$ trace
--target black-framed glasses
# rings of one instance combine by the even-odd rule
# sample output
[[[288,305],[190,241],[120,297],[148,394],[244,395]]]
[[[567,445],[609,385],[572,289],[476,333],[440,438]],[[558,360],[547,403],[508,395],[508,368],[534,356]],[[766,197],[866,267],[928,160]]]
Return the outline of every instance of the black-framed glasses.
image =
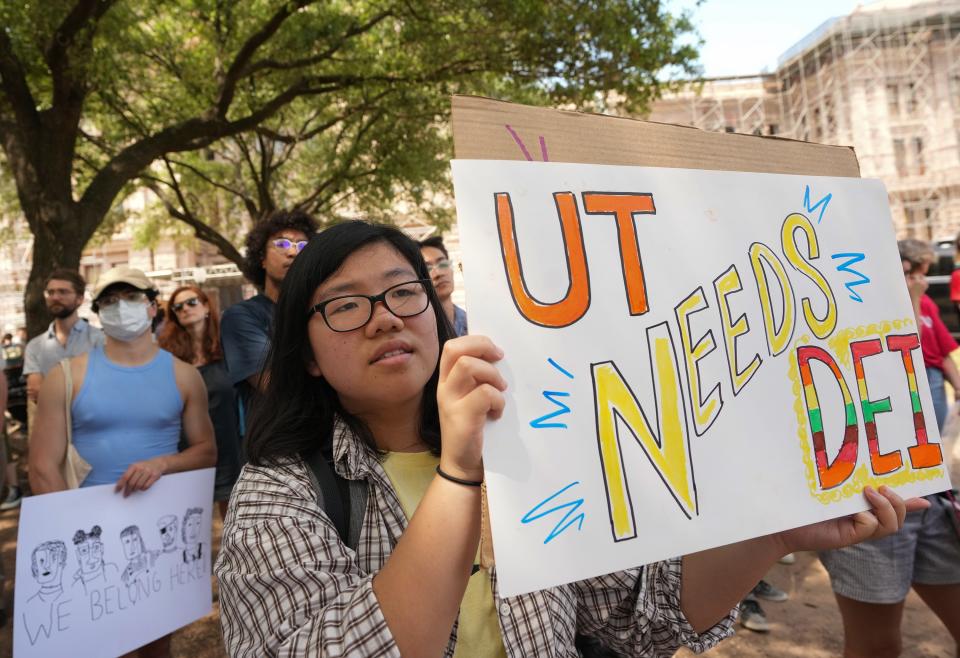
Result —
[[[429,296],[425,285],[430,283],[430,279],[420,279],[397,284],[388,288],[378,295],[347,295],[333,298],[315,305],[308,310],[308,318],[319,312],[329,328],[336,332],[348,332],[359,328],[367,324],[373,315],[373,310],[377,302],[382,302],[393,315],[402,318],[415,316],[425,311],[429,304]]]
[[[426,265],[428,272],[432,272],[435,268],[442,271],[452,269],[452,262],[448,259],[441,259],[433,263],[426,263]]]
[[[292,241],[292,240],[285,238],[271,240],[271,243],[274,247],[283,251],[288,251],[292,246],[296,246],[296,250],[298,254],[307,246],[308,242],[307,240]]]
[[[174,313],[179,313],[183,309],[185,305],[192,308],[197,306],[202,302],[198,297],[194,297],[174,304],[171,304],[171,308]]]

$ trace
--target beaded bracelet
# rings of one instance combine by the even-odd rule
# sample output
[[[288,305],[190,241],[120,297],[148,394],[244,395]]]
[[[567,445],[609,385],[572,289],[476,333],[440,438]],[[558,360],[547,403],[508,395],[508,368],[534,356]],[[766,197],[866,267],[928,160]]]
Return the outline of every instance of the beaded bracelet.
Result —
[[[437,465],[436,470],[437,474],[449,481],[466,486],[479,487],[484,483],[481,481],[475,481],[462,479],[446,473]]]

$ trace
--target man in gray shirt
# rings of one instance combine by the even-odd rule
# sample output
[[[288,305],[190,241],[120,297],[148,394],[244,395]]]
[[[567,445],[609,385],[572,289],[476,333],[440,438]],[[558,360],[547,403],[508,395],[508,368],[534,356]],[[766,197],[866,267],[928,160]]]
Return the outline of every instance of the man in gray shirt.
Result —
[[[56,269],[48,276],[45,284],[44,295],[47,308],[54,319],[45,332],[28,341],[24,354],[23,374],[27,379],[28,411],[28,426],[32,428],[38,393],[43,380],[48,371],[64,359],[86,353],[95,346],[102,345],[104,341],[102,332],[78,316],[78,310],[83,302],[86,282],[77,272],[65,269]],[[0,506],[0,510],[12,509],[20,504],[20,491],[16,477],[16,462],[7,466],[7,476],[10,487],[7,498]]]

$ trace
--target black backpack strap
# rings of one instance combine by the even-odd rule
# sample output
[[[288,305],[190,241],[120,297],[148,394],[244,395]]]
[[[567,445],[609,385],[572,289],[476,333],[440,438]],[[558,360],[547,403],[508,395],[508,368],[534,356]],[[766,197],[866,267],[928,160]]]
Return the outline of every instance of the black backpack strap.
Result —
[[[337,475],[333,467],[327,459],[322,449],[316,449],[307,460],[307,464],[310,468],[312,482],[320,500],[320,506],[327,514],[337,531],[342,541],[348,541],[350,536],[349,517],[346,511],[349,507],[350,488],[345,479]]]
[[[360,532],[362,527],[366,508],[368,489],[366,480],[345,480],[349,486],[348,493],[348,501],[347,506],[349,510],[349,521],[348,525],[349,531],[347,544],[352,549],[356,551],[359,545]]]

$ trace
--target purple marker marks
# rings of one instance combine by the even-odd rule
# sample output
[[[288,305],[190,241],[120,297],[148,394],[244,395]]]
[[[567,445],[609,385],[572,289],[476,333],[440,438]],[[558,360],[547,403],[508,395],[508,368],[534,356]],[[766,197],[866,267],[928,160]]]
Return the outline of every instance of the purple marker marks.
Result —
[[[533,159],[531,155],[524,144],[522,140],[513,128],[509,125],[505,124],[505,128],[511,135],[516,143],[520,148],[524,156],[527,161],[532,161]]]
[[[522,140],[515,130],[509,125],[505,124],[505,127],[521,150],[524,156],[527,161],[533,161],[532,156]],[[538,137],[542,159],[543,163],[549,161],[545,139],[542,135]]]

